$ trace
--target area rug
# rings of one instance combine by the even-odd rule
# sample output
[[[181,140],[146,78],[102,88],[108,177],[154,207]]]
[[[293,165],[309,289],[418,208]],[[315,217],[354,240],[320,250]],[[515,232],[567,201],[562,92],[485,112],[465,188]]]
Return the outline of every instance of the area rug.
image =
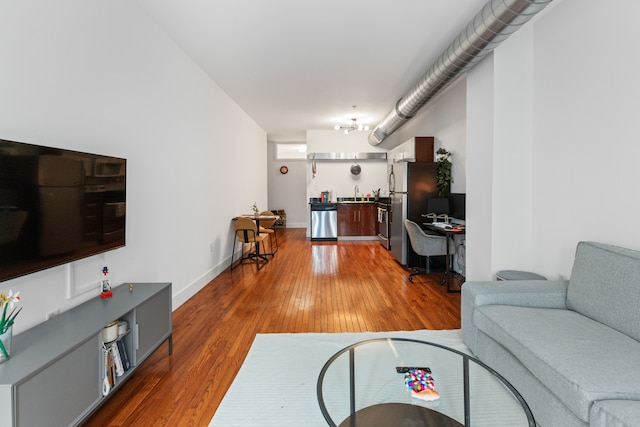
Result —
[[[242,366],[211,421],[208,427],[263,426],[312,426],[323,427],[327,426],[318,404],[316,389],[318,377],[327,360],[337,352],[350,345],[365,340],[379,338],[406,338],[432,342],[465,352],[470,352],[462,342],[460,330],[418,330],[420,331],[365,333],[347,333],[257,334]]]

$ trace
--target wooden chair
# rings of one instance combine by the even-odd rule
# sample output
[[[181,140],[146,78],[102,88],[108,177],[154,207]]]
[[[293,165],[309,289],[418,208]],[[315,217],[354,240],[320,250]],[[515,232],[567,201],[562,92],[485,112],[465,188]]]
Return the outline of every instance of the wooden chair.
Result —
[[[241,217],[235,220],[234,227],[235,233],[231,261],[231,269],[235,268],[233,267],[236,240],[240,242],[243,247],[242,256],[239,263],[240,264],[245,260],[255,258],[257,270],[260,270],[268,260],[267,260],[266,256],[260,253],[260,243],[262,242],[264,250],[264,239],[266,238],[266,234],[258,234],[258,229],[254,221],[248,218]],[[244,244],[248,244],[253,245],[253,253],[250,248],[247,256],[244,255]],[[264,262],[260,263],[261,258]]]
[[[452,240],[445,236],[427,234],[418,224],[410,220],[405,220],[405,226],[413,249],[416,254],[426,258],[426,268],[423,270],[414,269],[414,272],[409,275],[409,281],[413,281],[413,276],[420,274],[430,274],[430,256],[447,256],[447,244],[449,244],[449,254],[455,253],[455,246]]]
[[[277,233],[275,228],[276,220],[274,219],[272,220],[260,220],[260,233],[266,233],[271,236],[270,239],[270,243],[271,253],[273,254],[278,251]],[[273,212],[269,211],[264,211],[259,214],[261,216],[277,216]],[[275,249],[274,251],[273,244],[275,240]]]

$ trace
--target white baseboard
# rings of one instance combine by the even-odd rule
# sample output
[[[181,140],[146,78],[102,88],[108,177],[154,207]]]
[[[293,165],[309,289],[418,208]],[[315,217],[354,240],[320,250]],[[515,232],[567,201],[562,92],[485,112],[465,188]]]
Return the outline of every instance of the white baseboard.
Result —
[[[301,222],[297,223],[293,222],[288,222],[286,226],[286,228],[307,228],[308,225],[307,222]]]
[[[173,310],[175,310],[192,297],[216,277],[229,267],[230,258],[225,258],[220,264],[214,267],[189,284],[178,293],[172,296],[172,302]]]

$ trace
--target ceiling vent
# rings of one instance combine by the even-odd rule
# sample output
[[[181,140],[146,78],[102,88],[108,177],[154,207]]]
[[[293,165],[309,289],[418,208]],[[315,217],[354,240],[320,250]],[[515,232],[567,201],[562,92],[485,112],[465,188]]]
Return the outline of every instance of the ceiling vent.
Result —
[[[450,84],[459,76],[470,69],[496,48],[501,42],[505,40],[549,4],[553,0],[490,0],[469,23],[465,28],[444,51],[416,84],[397,102],[393,111],[374,128],[368,139],[369,143],[374,146],[379,144],[409,120],[431,99]]]

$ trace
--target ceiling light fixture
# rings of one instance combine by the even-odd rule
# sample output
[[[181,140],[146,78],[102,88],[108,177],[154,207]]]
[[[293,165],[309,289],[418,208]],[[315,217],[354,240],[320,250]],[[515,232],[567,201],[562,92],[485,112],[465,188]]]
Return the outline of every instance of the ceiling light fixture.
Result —
[[[339,124],[335,126],[335,130],[339,130],[344,129],[344,134],[348,134],[353,131],[357,130],[360,131],[364,130],[366,131],[370,130],[368,125],[359,124],[358,125],[356,117],[351,119],[351,124],[348,126],[340,126]]]

